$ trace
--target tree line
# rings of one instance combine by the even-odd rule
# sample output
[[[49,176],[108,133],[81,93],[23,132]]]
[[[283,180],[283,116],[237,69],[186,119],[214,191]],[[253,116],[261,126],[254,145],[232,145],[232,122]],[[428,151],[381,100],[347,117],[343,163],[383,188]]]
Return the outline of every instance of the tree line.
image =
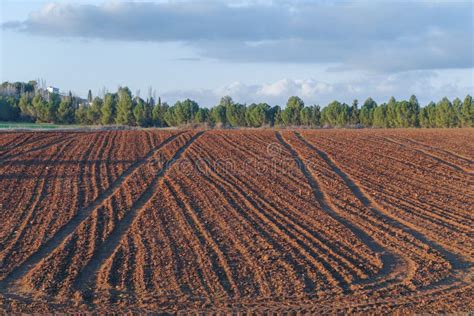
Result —
[[[286,107],[271,106],[266,103],[253,103],[249,105],[234,102],[230,96],[223,97],[217,105],[211,108],[200,107],[197,102],[189,99],[178,101],[171,106],[150,96],[146,100],[132,94],[128,87],[120,87],[116,93],[107,93],[102,97],[93,97],[90,89],[87,100],[76,97],[71,94],[60,95],[38,88],[36,82],[32,81],[26,83],[3,83],[0,89],[0,121],[20,121],[65,124],[100,125],[119,125],[149,127],[166,127],[200,125],[210,127],[284,127],[298,126],[316,128],[323,127],[365,127],[390,128],[423,127],[427,128],[444,127],[474,127],[474,104],[471,96],[467,95],[462,102],[458,97],[451,101],[446,97],[436,103],[432,102],[421,108],[414,94],[409,100],[398,101],[392,96],[387,103],[378,104],[370,97],[359,107],[358,100],[354,100],[351,105],[335,101],[322,108],[318,105],[305,105],[302,99],[296,96],[289,97]]]

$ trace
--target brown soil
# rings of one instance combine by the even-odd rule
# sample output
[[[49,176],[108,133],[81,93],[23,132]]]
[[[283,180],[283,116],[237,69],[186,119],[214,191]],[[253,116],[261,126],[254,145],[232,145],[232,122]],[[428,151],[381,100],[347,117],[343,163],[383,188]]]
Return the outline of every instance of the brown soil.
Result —
[[[9,132],[0,134],[0,313],[93,312],[294,313],[441,313],[470,312],[474,311],[474,129],[449,130],[311,130],[165,131],[157,130],[81,132]]]

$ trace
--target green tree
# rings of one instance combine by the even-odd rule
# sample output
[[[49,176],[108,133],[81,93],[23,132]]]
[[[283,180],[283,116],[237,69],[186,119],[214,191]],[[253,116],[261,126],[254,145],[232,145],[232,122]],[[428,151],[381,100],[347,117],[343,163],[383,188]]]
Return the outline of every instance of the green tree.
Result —
[[[32,104],[34,111],[34,116],[37,122],[48,122],[49,114],[49,106],[45,99],[39,93],[34,96],[32,100]]]
[[[75,122],[75,109],[72,100],[72,98],[68,96],[62,99],[60,104],[58,110],[57,118],[60,123],[67,124],[71,124]]]
[[[434,102],[430,102],[429,104],[420,110],[419,119],[420,126],[426,128],[433,128],[437,126],[436,123],[436,105]]]
[[[349,118],[350,125],[357,125],[360,123],[359,118],[358,100],[356,99],[354,99],[352,105],[350,109],[350,120]]]
[[[212,123],[218,127],[224,127],[227,125],[226,110],[226,106],[224,105],[219,104],[211,109],[211,119]]]
[[[246,106],[241,104],[231,102],[230,104],[226,105],[226,118],[228,123],[233,127],[245,126],[246,124],[246,119],[245,121],[246,113]]]
[[[456,127],[458,122],[457,121],[457,116],[454,108],[452,104],[449,100],[449,99],[445,97],[437,104],[436,109],[436,126],[439,127]]]
[[[273,107],[272,107],[270,111],[270,116],[271,126],[275,127],[279,127],[283,125],[282,112],[281,107],[277,105]]]
[[[467,95],[464,100],[460,111],[461,113],[460,118],[461,126],[464,127],[474,127],[474,105],[472,97],[469,95]]]
[[[115,122],[120,125],[124,125],[133,126],[134,124],[133,109],[133,105],[131,93],[129,89],[127,87],[123,88],[119,88],[118,94],[117,113],[116,117]]]
[[[174,106],[170,107],[168,107],[168,108],[164,114],[164,119],[167,125],[170,126],[177,126],[178,124],[178,123],[175,112],[176,107]]]
[[[376,127],[381,128],[385,128],[389,127],[389,125],[387,117],[387,105],[385,104],[381,104],[383,105],[378,106],[374,109],[373,118],[373,126]]]
[[[323,124],[327,126],[338,127],[343,127],[348,125],[350,121],[350,109],[348,105],[344,103],[342,104],[337,101],[333,101],[321,111],[321,120]]]
[[[398,120],[399,116],[397,113],[397,109],[398,105],[396,99],[392,96],[389,100],[386,107],[385,111],[386,121],[386,126],[384,127],[399,127],[399,122]]]
[[[420,106],[418,101],[415,95],[412,95],[409,100],[409,110],[407,115],[408,125],[408,126],[413,127],[419,127],[419,122]]]
[[[408,123],[409,107],[409,103],[406,101],[400,101],[396,103],[395,108],[396,117],[395,120],[394,127],[402,127],[404,128],[409,127]]]
[[[0,96],[0,121],[15,121],[19,119],[20,114],[20,110],[16,102],[15,98],[11,97],[8,97]]]
[[[19,106],[21,114],[21,120],[28,121],[34,121],[35,119],[35,110],[32,104],[32,101],[29,93],[26,93],[21,95],[19,102]]]
[[[360,124],[361,124],[365,127],[369,127],[373,125],[374,113],[375,108],[377,107],[377,103],[371,98],[370,97],[365,100],[365,101],[359,112],[359,118]]]
[[[210,110],[206,108],[200,108],[197,112],[194,119],[195,122],[200,124],[209,123],[210,121]]]
[[[104,125],[109,125],[114,123],[115,122],[116,112],[116,106],[115,95],[109,93],[105,95],[103,104],[101,108],[101,123]]]
[[[310,107],[306,107],[306,106],[301,110],[300,115],[300,124],[303,126],[309,127],[311,125],[312,119],[312,111]]]
[[[47,104],[47,113],[46,117],[45,122],[56,122],[57,120],[57,113],[61,99],[59,95],[54,93],[50,93],[52,94],[49,94],[49,100]]]
[[[283,122],[286,126],[297,126],[301,124],[300,113],[304,107],[304,103],[300,98],[296,96],[291,96],[293,97],[290,97],[287,103],[286,108],[282,111],[281,115]]]
[[[463,103],[457,96],[453,101],[452,103],[454,111],[456,115],[457,127],[461,127],[462,125],[462,107]]]
[[[268,104],[264,103],[256,104],[254,103],[247,107],[246,112],[246,122],[247,126],[254,127],[261,127],[267,124],[271,124],[270,114],[271,108]]]
[[[321,109],[319,105],[314,105],[313,108],[313,122],[315,127],[320,127],[321,125]]]
[[[151,126],[152,122],[152,112],[151,108],[148,103],[144,102],[144,100],[140,98],[136,98],[136,104],[133,110],[134,118],[137,125],[141,127],[147,127]]]
[[[221,98],[219,105],[226,107],[226,108],[234,103],[231,97],[229,96],[225,96]]]
[[[91,123],[88,119],[87,114],[88,109],[87,108],[84,104],[82,104],[76,109],[75,114],[75,119],[77,123],[83,125],[87,125]]]
[[[159,127],[163,127],[167,125],[165,119],[165,114],[167,111],[169,107],[167,103],[161,103],[161,99],[159,98],[158,102],[153,108],[152,113],[152,117],[153,125]]]
[[[419,114],[420,108],[416,96],[412,95],[409,101],[402,100],[398,102],[393,99],[390,100],[388,104],[388,108],[390,111],[389,123],[390,127],[400,127],[404,128],[411,127],[415,127],[419,126]]]
[[[188,99],[185,100],[176,102],[175,106],[175,113],[177,124],[179,125],[192,123],[194,120],[194,118],[199,109],[199,105],[195,101]]]
[[[91,104],[87,109],[87,117],[88,121],[92,124],[97,125],[101,123],[101,118],[103,102],[101,98],[97,97],[95,98],[94,98]]]

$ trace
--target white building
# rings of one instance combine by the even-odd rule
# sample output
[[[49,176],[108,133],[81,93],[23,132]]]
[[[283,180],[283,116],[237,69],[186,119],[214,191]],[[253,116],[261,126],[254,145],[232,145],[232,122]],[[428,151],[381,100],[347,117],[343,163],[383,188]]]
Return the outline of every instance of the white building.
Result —
[[[48,85],[47,90],[50,93],[59,94],[59,88],[54,87],[50,86],[49,87]]]

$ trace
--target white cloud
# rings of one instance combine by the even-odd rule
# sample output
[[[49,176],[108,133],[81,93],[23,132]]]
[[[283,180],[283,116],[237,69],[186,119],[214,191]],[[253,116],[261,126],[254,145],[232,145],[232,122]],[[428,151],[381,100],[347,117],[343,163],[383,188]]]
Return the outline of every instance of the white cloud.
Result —
[[[289,89],[293,87],[290,86],[294,86],[294,82],[287,79],[283,79],[276,82],[268,84],[264,84],[257,92],[257,94],[264,96],[280,96],[284,94],[288,94]]]
[[[474,58],[472,18],[473,5],[472,1],[460,2],[408,2],[403,0],[378,2],[358,1],[339,2],[323,1],[200,1],[186,1],[144,2],[113,2],[100,5],[83,4],[75,5],[59,3],[45,5],[43,9],[30,15],[27,20],[6,22],[2,26],[33,34],[63,37],[95,38],[113,40],[167,42],[171,41],[187,43],[205,57],[231,61],[304,63],[338,63],[342,69],[361,69],[393,72],[417,69],[464,68],[474,67]]]
[[[398,99],[408,99],[412,93],[416,95],[423,106],[430,101],[437,101],[446,96],[452,99],[456,97],[464,98],[467,91],[474,91],[474,83],[465,81],[450,83],[444,81],[438,82],[439,78],[443,77],[447,71],[410,71],[389,75],[382,74],[363,77],[353,81],[342,83],[330,83],[313,79],[283,79],[267,83],[250,85],[240,82],[236,82],[214,89],[175,91],[165,93],[164,98],[173,104],[178,99],[191,98],[206,106],[212,106],[217,104],[222,96],[229,95],[237,102],[250,104],[251,103],[267,102],[271,105],[279,105],[284,106],[289,97],[296,95],[302,98],[306,104],[317,104],[324,106],[335,99],[350,104],[353,99],[358,99],[360,104],[367,98],[371,97],[380,103],[387,102],[391,95]]]
[[[262,96],[275,97],[279,97],[291,95],[298,95],[302,97],[308,97],[312,98],[317,96],[331,93],[334,91],[334,87],[328,83],[316,81],[312,79],[299,80],[283,79],[272,83],[264,84],[257,90],[256,94]]]

